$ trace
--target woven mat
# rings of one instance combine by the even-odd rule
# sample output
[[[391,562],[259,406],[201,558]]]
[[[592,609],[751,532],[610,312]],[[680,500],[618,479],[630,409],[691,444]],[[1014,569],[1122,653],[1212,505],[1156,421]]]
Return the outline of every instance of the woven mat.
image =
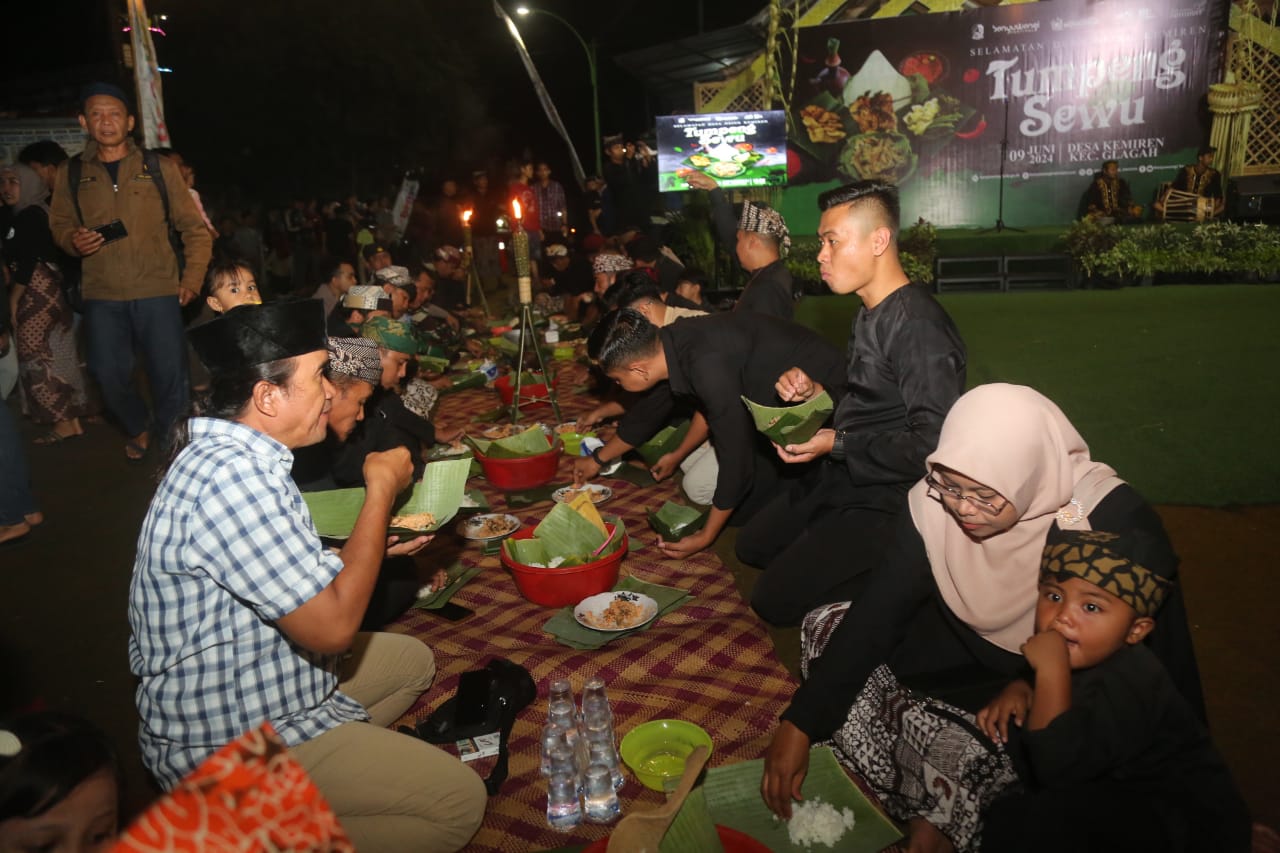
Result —
[[[696,597],[643,632],[592,651],[573,651],[540,630],[555,610],[524,601],[497,557],[484,557],[478,547],[464,547],[458,554],[464,563],[483,568],[452,600],[475,611],[474,617],[455,623],[412,609],[389,629],[417,636],[434,649],[438,670],[434,686],[401,722],[421,721],[454,692],[459,674],[499,655],[525,666],[538,682],[539,699],[520,714],[511,737],[510,775],[499,795],[490,798],[485,821],[467,851],[528,851],[585,843],[608,835],[608,827],[585,826],[568,835],[551,831],[545,821],[545,786],[538,770],[539,732],[545,721],[547,684],[552,677],[570,677],[576,693],[588,677],[600,673],[607,681],[619,738],[642,721],[674,717],[701,725],[714,739],[712,766],[760,758],[796,683],[775,656],[766,628],[741,599],[730,572],[710,549],[686,561],[664,560],[644,516],[644,507],[658,508],[678,491],[670,480],[644,489],[619,479],[601,478],[616,494],[600,511],[623,517],[632,540],[632,551],[623,562],[623,572],[649,582],[688,588]],[[497,405],[496,393],[488,390],[467,390],[442,398],[438,421],[461,424]],[[630,774],[621,795],[624,812],[638,803],[649,809],[664,801],[662,795],[642,787]],[[561,394],[562,417],[568,420],[589,410],[596,401],[582,394]],[[502,493],[482,479],[472,479],[467,487],[481,487],[497,512],[509,511]],[[573,388],[585,382],[585,367],[564,365],[561,388]],[[510,511],[525,523],[536,523],[551,507],[546,504]],[[521,422],[552,421],[549,407],[530,409]],[[458,545],[438,540],[439,559],[452,559]],[[558,480],[571,477],[571,458],[562,457]],[[492,758],[471,765],[487,776]]]

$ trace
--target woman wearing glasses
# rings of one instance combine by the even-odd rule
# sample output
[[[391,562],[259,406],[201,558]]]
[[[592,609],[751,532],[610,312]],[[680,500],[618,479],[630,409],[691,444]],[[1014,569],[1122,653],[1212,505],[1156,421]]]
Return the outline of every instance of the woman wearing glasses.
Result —
[[[772,810],[786,817],[806,772],[810,743],[828,739],[844,725],[856,698],[874,669],[886,663],[904,685],[976,712],[1025,664],[1019,649],[1032,634],[1041,556],[1050,528],[1122,532],[1142,529],[1156,544],[1157,559],[1167,563],[1169,577],[1177,561],[1156,512],[1112,468],[1091,459],[1086,443],[1055,403],[1024,385],[992,384],[977,387],[959,398],[945,420],[937,450],[927,458],[928,475],[908,493],[909,512],[901,516],[893,548],[840,620],[844,605],[830,605],[813,612],[805,621],[807,678],[795,694],[767,752],[762,794]],[[1159,628],[1147,640],[1193,708],[1204,718],[1203,701],[1180,589],[1174,588],[1159,613]]]

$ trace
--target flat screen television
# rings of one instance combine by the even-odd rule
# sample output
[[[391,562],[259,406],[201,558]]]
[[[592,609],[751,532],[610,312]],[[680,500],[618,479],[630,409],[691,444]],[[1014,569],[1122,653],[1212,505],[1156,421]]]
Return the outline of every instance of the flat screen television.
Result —
[[[782,186],[787,182],[786,119],[783,110],[767,111],[661,116],[657,118],[659,189],[665,193],[689,190],[687,177],[694,172],[701,172],[711,177],[723,188]]]

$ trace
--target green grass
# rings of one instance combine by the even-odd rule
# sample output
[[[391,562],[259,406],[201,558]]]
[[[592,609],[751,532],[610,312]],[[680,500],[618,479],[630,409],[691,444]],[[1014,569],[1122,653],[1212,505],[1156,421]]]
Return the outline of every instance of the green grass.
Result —
[[[1094,458],[1107,462],[1154,503],[1213,506],[1280,502],[1280,445],[1276,435],[1280,420],[1280,337],[1275,328],[1280,312],[1280,287],[1243,285],[1140,287],[1110,291],[947,294],[939,298],[963,333],[969,353],[968,385],[1000,381],[1031,385],[1058,403],[1090,444]],[[858,300],[835,296],[806,298],[796,317],[843,347]]]

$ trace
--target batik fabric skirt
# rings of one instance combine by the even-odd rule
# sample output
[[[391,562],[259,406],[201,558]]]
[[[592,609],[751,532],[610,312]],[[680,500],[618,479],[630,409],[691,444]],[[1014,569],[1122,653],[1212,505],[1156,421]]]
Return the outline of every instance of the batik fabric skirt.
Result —
[[[50,424],[93,413],[87,376],[79,357],[74,326],[74,314],[62,293],[60,274],[47,264],[41,263],[34,267],[30,280],[20,296],[15,316],[16,346],[19,362],[19,376],[28,415],[37,423]]]

